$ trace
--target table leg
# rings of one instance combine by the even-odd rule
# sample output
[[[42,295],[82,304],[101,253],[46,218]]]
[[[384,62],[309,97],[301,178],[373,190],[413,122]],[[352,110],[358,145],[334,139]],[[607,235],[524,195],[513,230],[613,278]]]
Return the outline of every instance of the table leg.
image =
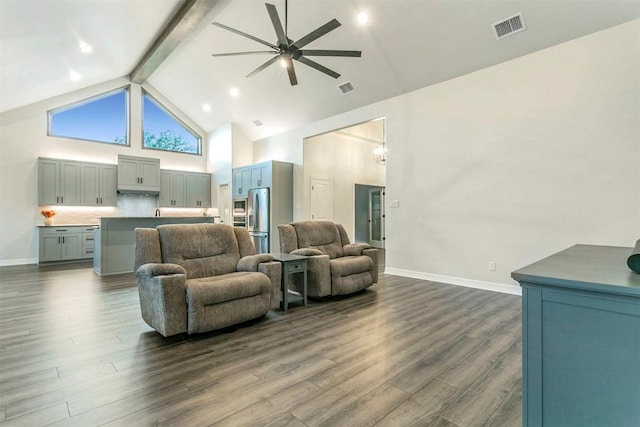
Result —
[[[305,308],[307,305],[307,273],[306,264],[303,272],[304,278],[303,283],[304,281],[303,290],[303,298]]]

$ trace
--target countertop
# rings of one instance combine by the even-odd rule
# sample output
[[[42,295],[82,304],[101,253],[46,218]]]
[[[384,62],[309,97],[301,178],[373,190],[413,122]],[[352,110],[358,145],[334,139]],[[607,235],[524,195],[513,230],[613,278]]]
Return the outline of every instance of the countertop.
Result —
[[[580,289],[640,297],[640,274],[635,273],[628,268],[626,261],[633,248],[589,245],[576,245],[513,272],[512,277],[519,282],[542,284],[558,287]]]
[[[83,224],[84,223],[69,224],[65,224],[55,223],[51,225],[38,224],[37,227],[47,228],[64,227],[90,227],[99,228],[99,224],[91,224],[87,223]]]

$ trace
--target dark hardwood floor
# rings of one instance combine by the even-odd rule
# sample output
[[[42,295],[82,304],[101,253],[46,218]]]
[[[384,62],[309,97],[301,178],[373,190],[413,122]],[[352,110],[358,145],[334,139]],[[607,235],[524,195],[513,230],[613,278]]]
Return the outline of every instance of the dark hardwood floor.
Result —
[[[321,302],[311,301],[309,307],[291,306],[288,312],[274,311],[259,319],[228,330],[192,336],[182,335],[166,339],[149,328],[141,319],[134,275],[99,277],[86,264],[48,267],[22,266],[0,268],[0,425],[107,425],[130,426],[157,425],[196,426],[200,425],[257,426],[403,426],[518,426],[521,422],[521,297],[381,274],[380,282],[361,294]]]

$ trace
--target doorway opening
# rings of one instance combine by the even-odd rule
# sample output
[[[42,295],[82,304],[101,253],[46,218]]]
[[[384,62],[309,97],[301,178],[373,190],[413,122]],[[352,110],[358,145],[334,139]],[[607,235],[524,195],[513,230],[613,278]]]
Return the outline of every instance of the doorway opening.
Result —
[[[355,184],[355,241],[361,243],[367,243],[373,247],[380,248],[384,248],[385,235],[384,224],[384,187]]]

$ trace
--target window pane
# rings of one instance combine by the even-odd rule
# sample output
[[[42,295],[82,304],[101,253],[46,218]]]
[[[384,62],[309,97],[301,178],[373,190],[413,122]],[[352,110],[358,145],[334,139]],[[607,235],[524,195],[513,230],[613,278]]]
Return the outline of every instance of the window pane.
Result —
[[[195,154],[200,154],[200,138],[182,124],[179,120],[169,113],[154,99],[150,95],[146,94],[143,96],[144,102],[143,106],[144,148],[150,148],[171,151]]]
[[[49,135],[81,139],[115,144],[128,145],[127,138],[127,89],[121,89],[116,92],[87,100],[49,112]]]

